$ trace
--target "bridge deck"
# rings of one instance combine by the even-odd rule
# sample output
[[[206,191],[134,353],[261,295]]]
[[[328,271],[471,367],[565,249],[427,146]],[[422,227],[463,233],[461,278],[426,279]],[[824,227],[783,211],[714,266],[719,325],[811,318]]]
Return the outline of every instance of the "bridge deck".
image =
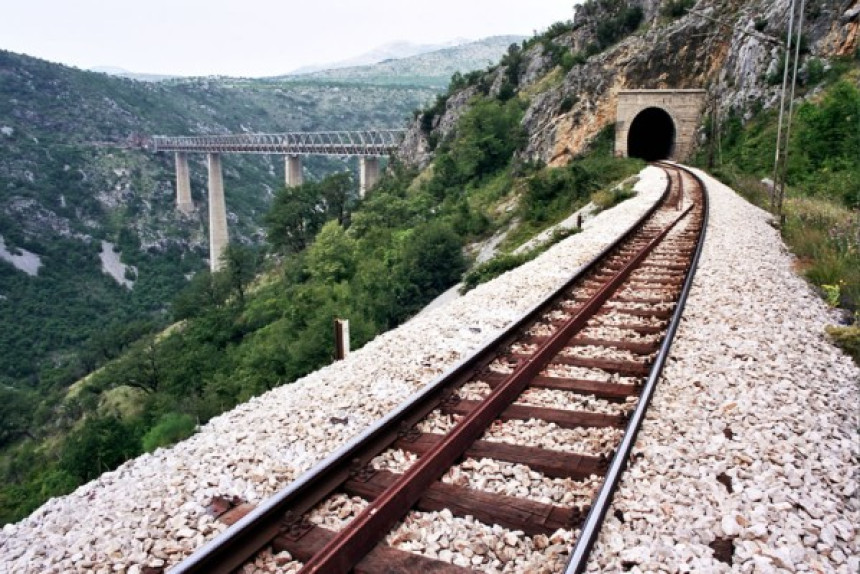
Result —
[[[386,156],[399,145],[406,130],[365,130],[361,131],[297,132],[277,134],[237,134],[210,136],[181,136],[175,137],[155,136],[153,140],[155,152],[243,153],[301,155],[358,156]]]

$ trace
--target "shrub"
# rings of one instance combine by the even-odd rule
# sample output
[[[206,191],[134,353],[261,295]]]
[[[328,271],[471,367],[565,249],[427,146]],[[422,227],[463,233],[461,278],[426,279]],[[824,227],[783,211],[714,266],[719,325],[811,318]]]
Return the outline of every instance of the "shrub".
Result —
[[[171,445],[192,435],[195,429],[195,420],[189,415],[172,412],[162,416],[157,423],[143,436],[142,441],[143,450],[147,452],[151,452],[160,447]]]
[[[463,285],[460,290],[461,294],[465,293],[473,289],[478,285],[484,283],[493,279],[512,269],[514,269],[536,257],[530,252],[525,252],[517,254],[500,254],[485,262],[478,265],[466,273],[463,277],[462,281]]]
[[[585,54],[581,52],[574,53],[567,50],[561,58],[561,66],[565,72],[569,72],[574,66],[583,64],[586,62],[587,58]]]
[[[637,29],[644,17],[643,9],[639,6],[624,6],[615,17],[605,18],[598,23],[596,31],[598,43],[598,49],[602,50],[614,44]]]
[[[478,285],[489,281],[537,257],[553,245],[571,236],[581,232],[580,228],[559,227],[553,231],[548,240],[529,250],[516,253],[505,253],[499,254],[489,260],[474,267],[463,276],[460,293],[464,294]]]
[[[103,472],[112,469],[140,452],[138,440],[131,428],[115,417],[89,417],[82,427],[71,433],[64,442],[63,454],[60,464],[62,470],[82,481],[87,481],[97,477]]]
[[[573,107],[577,101],[577,99],[575,96],[567,95],[562,100],[559,105],[559,113],[563,114],[569,112]]]
[[[851,326],[841,327],[830,326],[825,329],[836,345],[842,348],[846,353],[850,355],[857,364],[860,365],[860,327],[856,324]]]
[[[696,0],[671,0],[665,4],[661,10],[661,13],[665,16],[675,19],[685,15],[689,10],[695,4]]]
[[[635,194],[632,190],[632,186],[617,186],[608,190],[599,190],[591,195],[591,202],[595,204],[601,211],[611,208],[621,202],[634,196]]]
[[[814,86],[820,83],[824,79],[825,73],[824,66],[820,59],[815,58],[811,58],[807,60],[805,68],[804,83],[807,86]]]

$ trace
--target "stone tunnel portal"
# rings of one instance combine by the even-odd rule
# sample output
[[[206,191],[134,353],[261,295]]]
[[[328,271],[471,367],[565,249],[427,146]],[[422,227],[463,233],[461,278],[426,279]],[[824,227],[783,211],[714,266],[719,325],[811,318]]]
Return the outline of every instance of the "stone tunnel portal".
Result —
[[[649,107],[637,114],[630,126],[627,139],[627,151],[629,156],[643,159],[647,161],[653,161],[667,159],[673,156],[675,146],[676,130],[672,118],[665,110],[655,107]]]
[[[619,91],[617,95],[615,142],[615,155],[619,157],[636,156],[647,160],[668,159],[684,162],[691,156],[696,144],[696,136],[706,98],[706,91],[698,89],[634,89]]]

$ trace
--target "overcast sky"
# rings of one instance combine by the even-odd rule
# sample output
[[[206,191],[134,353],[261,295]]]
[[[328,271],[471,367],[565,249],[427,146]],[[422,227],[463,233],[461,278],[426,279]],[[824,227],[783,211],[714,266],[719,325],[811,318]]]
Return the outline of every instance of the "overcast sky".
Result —
[[[390,42],[439,43],[459,38],[478,39],[491,35],[512,34],[530,35],[558,21],[571,19],[573,0],[374,0],[0,0],[0,48],[78,67],[117,66],[134,72],[191,75],[265,76],[281,74],[306,65],[344,60]]]

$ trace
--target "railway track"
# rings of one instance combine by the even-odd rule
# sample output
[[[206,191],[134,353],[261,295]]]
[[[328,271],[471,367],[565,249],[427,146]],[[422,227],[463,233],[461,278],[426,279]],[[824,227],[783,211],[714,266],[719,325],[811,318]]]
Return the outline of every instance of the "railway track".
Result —
[[[525,539],[531,551],[545,551],[554,570],[581,572],[628,457],[676,329],[703,240],[708,208],[703,185],[693,174],[675,165],[661,164],[670,181],[660,201],[629,232],[486,347],[465,360],[267,502],[255,508],[235,501],[215,500],[212,510],[233,526],[174,569],[173,573],[232,572],[266,545],[302,564],[301,572],[460,572],[517,569],[514,548]],[[443,543],[440,533],[459,520],[457,528],[482,533],[469,541],[469,533]]]

